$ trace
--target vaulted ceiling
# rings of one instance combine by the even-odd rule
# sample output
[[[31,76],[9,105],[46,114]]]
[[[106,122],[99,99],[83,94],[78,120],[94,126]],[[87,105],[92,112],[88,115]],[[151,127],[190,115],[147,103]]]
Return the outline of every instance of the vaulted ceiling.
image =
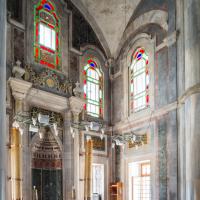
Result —
[[[138,4],[139,4],[140,0],[75,0],[76,4],[80,3],[85,10],[94,20],[98,28],[102,32],[103,36],[111,54],[111,56],[115,56],[119,43],[121,39],[126,26],[128,23],[134,11]]]

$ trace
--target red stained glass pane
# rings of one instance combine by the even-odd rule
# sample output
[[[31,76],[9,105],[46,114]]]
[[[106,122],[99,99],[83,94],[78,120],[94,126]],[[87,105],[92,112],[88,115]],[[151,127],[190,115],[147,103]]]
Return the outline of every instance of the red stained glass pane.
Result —
[[[47,51],[51,53],[55,53],[56,52],[44,46],[40,46],[42,49]]]
[[[57,56],[56,59],[56,63],[58,67],[59,62],[59,58]]]
[[[38,57],[39,55],[39,49],[37,47],[35,50],[35,56]]]
[[[49,28],[50,26],[51,29],[55,29],[55,27],[53,25],[49,24],[47,24]]]
[[[148,105],[149,101],[149,95],[146,95],[146,102]]]
[[[140,51],[143,55],[144,51],[145,53],[144,49],[141,48]]]
[[[36,25],[36,41],[38,41],[39,32],[38,27],[38,22]]]
[[[57,32],[56,37],[56,44],[58,48],[59,46],[59,37]]]
[[[52,4],[49,4],[52,10],[54,10],[54,8]]]
[[[56,67],[54,65],[49,63],[42,60],[40,60],[40,64],[46,65],[51,68],[54,69]]]

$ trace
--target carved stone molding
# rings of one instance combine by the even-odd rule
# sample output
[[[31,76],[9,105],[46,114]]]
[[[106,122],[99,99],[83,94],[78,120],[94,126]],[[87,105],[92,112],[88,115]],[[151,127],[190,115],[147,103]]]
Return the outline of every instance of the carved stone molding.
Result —
[[[30,91],[28,96],[27,97],[27,102],[33,105],[36,105],[42,108],[53,111],[58,112],[62,112],[68,108],[68,102],[66,97],[63,97],[52,93],[37,89],[33,88]]]
[[[183,105],[187,99],[194,94],[200,93],[200,83],[197,84],[187,89],[183,95],[178,98],[178,101],[180,107],[182,103]]]
[[[72,82],[69,81],[64,75],[57,72],[53,70],[45,68],[43,68],[39,70],[34,69],[32,66],[28,65],[25,68],[25,73],[24,80],[32,83],[35,88],[39,89],[43,89],[47,91],[49,91],[60,94],[63,96],[68,96],[66,97],[72,96]]]
[[[65,97],[57,95],[53,93],[48,92],[34,88],[32,87],[32,83],[22,80],[14,78],[10,78],[9,81],[12,91],[12,95],[13,95],[15,99],[23,100],[26,99],[27,103],[49,110],[57,112],[62,112],[68,109],[68,99]]]
[[[156,51],[158,51],[165,47],[169,47],[176,43],[178,34],[178,31],[174,31],[172,34],[165,38],[161,44],[156,47]]]
[[[9,83],[11,87],[12,92],[12,96],[13,95],[15,99],[23,100],[27,96],[28,92],[32,86],[32,83],[27,82],[20,79],[14,78],[9,78]]]
[[[73,96],[69,98],[70,108],[73,114],[74,115],[78,115],[82,112],[84,104],[85,104],[85,100],[82,99],[77,97],[76,97]]]

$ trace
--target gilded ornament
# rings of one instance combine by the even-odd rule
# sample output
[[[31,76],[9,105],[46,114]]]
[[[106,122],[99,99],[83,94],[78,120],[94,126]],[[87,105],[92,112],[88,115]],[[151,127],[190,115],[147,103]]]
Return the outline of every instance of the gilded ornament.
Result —
[[[46,84],[49,86],[47,87],[53,88],[55,85],[54,80],[50,78],[49,77],[46,81]]]

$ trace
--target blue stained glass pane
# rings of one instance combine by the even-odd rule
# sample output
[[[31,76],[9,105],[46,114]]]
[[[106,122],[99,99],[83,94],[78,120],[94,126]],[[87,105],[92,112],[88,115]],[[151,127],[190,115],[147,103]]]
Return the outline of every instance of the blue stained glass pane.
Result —
[[[95,64],[94,63],[90,63],[91,68],[92,67],[95,67]]]
[[[44,4],[43,8],[44,7],[45,10],[46,8],[49,12],[51,10],[51,6],[48,4]]]
[[[137,59],[141,59],[142,55],[140,52],[137,56]]]

